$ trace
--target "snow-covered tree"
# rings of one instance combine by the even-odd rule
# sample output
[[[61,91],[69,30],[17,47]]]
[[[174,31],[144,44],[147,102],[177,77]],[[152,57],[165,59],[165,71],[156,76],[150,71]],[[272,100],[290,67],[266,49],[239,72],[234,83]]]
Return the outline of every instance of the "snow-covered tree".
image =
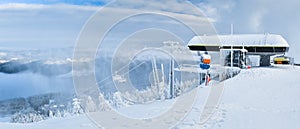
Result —
[[[165,85],[164,82],[160,82],[159,85],[159,93],[158,93],[160,101],[161,100],[165,100],[166,97],[164,93],[165,89]]]
[[[67,110],[63,110],[62,113],[62,117],[66,117],[70,115],[69,111],[68,113]]]
[[[74,98],[72,104],[73,108],[72,109],[72,113],[75,114],[82,114],[83,112],[83,108],[82,110],[80,99],[76,98]]]
[[[124,106],[123,98],[121,94],[121,92],[115,92],[113,95],[112,105],[116,108],[119,108]]]
[[[43,119],[42,115],[34,113],[16,113],[16,114],[12,116],[11,120],[13,121],[11,122],[18,123],[27,123],[38,122],[42,120],[43,120]]]
[[[60,110],[57,110],[55,113],[55,117],[62,117]]]
[[[52,111],[50,109],[49,112],[49,117],[52,118],[54,117],[54,115]]]
[[[99,111],[105,111],[110,110],[110,108],[108,104],[107,103],[107,102],[104,97],[103,94],[99,94]]]
[[[86,101],[85,102],[85,111],[88,112],[93,112],[97,111],[96,105],[92,99],[92,97],[88,96]]]

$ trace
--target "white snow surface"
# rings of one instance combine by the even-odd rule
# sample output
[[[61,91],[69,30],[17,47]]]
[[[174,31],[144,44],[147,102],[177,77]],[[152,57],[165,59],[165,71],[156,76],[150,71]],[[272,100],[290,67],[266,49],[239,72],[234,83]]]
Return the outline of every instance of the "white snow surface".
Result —
[[[296,129],[300,128],[300,86],[300,67],[284,66],[276,65],[272,67],[260,68],[255,68],[247,70],[242,70],[240,74],[233,78],[225,81],[224,84],[225,89],[224,91],[217,110],[207,122],[203,124],[199,124],[199,109],[195,105],[196,110],[192,110],[187,120],[177,128],[187,129],[185,128],[192,129],[245,129]]]
[[[261,68],[243,69],[240,74],[231,79],[224,81],[224,91],[217,110],[206,123],[202,124],[199,121],[203,106],[203,98],[207,97],[210,87],[206,87],[198,89],[198,98],[192,110],[182,123],[175,128],[190,129],[258,129],[295,129],[300,128],[300,81],[300,67],[284,66],[276,65],[272,67]],[[71,116],[63,118],[56,118],[50,119],[36,123],[24,124],[20,124],[10,123],[4,119],[0,119],[0,129],[63,129],[67,128],[78,129],[96,129],[97,127],[84,115],[77,116]],[[154,102],[146,106],[136,105],[120,109],[121,112],[125,112],[128,109],[127,115],[138,117],[143,109],[141,108],[147,108],[144,113],[152,115],[151,113],[159,112],[158,109],[165,110],[167,108],[158,108],[167,105],[161,102]],[[156,111],[151,111],[152,109]]]
[[[233,129],[231,128],[244,129],[299,129],[300,127],[300,88],[300,67],[282,66],[277,65],[270,68],[257,68],[242,71],[239,75],[234,78],[225,81],[225,90],[222,99],[220,103],[218,112],[212,117],[219,117],[220,121],[218,122],[212,120],[210,122],[215,124],[210,128],[219,129]]]
[[[47,120],[35,123],[26,123],[28,124],[18,123],[0,122],[0,129],[97,129],[97,126],[92,123],[88,118],[87,116],[83,115],[78,115],[76,116],[71,116],[63,118],[54,118]]]

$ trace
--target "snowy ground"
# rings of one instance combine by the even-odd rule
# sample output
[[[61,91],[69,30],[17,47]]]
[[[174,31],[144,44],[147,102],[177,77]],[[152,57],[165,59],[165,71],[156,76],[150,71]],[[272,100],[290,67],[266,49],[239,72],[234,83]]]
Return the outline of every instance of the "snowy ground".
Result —
[[[240,74],[233,78],[224,81],[224,87],[225,89],[222,96],[218,110],[213,115],[206,123],[202,124],[199,121],[199,117],[202,111],[204,98],[206,98],[210,89],[209,87],[200,88],[198,92],[198,98],[191,112],[181,124],[177,125],[177,128],[187,129],[186,128],[196,129],[200,128],[215,129],[230,129],[234,128],[241,129],[280,129],[284,128],[289,129],[293,129],[300,128],[300,81],[300,67],[282,66],[272,66],[274,67],[259,68],[255,68],[248,70],[242,70]],[[75,116],[64,118],[55,118],[31,124],[15,124],[4,121],[8,119],[0,119],[0,129],[54,129],[52,128],[59,129],[67,128],[78,129],[92,129],[97,128],[84,114],[79,116]],[[132,117],[142,117],[138,115],[144,114],[148,117],[158,112],[158,109],[166,110],[168,105],[172,105],[172,101],[164,103],[160,102],[156,102],[146,105],[148,106],[139,105],[132,107],[126,107],[120,110],[120,112],[125,112]],[[146,108],[148,110],[142,110]]]
[[[275,66],[271,68],[254,68],[250,70],[244,70],[239,75],[232,79],[225,81],[225,89],[220,104],[219,109],[215,114],[210,121],[207,122],[205,126],[208,128],[217,129],[230,129],[234,128],[241,129],[296,129],[300,129],[300,84],[300,67],[293,68],[290,66]]]
[[[64,118],[55,118],[43,121],[36,123],[24,124],[18,123],[0,122],[0,129],[97,129],[97,127],[89,120],[87,116],[83,115],[79,115],[77,116],[72,116]]]

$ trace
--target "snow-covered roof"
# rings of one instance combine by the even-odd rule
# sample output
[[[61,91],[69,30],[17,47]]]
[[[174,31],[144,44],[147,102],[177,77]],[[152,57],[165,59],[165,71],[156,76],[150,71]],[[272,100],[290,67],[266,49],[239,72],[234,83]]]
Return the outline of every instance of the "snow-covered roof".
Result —
[[[237,35],[225,35],[205,36],[196,36],[189,41],[188,45],[191,46],[261,46],[280,47],[289,47],[289,45],[285,39],[280,35],[270,34],[241,34]]]

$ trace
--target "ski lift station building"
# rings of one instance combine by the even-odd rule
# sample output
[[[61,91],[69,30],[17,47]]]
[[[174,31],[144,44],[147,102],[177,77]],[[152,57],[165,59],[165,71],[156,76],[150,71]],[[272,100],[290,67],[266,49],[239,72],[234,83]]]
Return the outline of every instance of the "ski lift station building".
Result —
[[[270,34],[241,34],[239,35],[224,35],[200,36],[196,36],[191,39],[188,44],[189,49],[193,51],[212,51],[219,52],[223,50],[228,50],[241,51],[245,52],[247,57],[250,58],[248,57],[254,56],[259,57],[259,61],[258,65],[261,66],[269,66],[270,64],[270,56],[278,55],[281,54],[285,54],[289,49],[289,45],[287,41],[280,35]]]

